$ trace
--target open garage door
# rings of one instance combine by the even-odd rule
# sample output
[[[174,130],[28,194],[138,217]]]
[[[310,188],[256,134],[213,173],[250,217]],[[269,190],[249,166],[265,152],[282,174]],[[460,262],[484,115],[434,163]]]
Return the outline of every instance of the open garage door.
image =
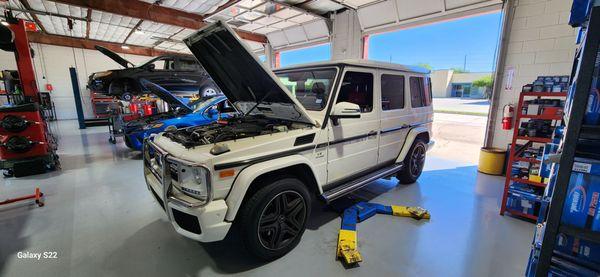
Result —
[[[501,9],[502,1],[494,0],[439,0],[429,1],[425,4],[419,0],[399,0],[379,1],[357,0],[352,0],[345,3],[352,3],[357,6],[358,17],[363,31],[367,33],[374,33],[412,27],[424,24],[432,23],[479,14],[497,11]]]

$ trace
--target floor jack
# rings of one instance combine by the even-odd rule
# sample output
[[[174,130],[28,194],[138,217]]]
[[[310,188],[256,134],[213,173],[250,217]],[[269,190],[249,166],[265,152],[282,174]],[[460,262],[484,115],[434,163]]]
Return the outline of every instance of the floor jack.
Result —
[[[394,206],[396,205],[388,206],[379,204],[363,202],[360,202],[344,210],[342,221],[342,225],[339,234],[336,255],[337,258],[342,260],[347,266],[355,266],[363,260],[357,248],[357,236],[356,227],[357,223],[361,222],[377,214],[385,214],[403,217],[410,217],[418,220],[423,219],[430,219],[430,215],[428,211],[420,207]]]
[[[40,207],[44,206],[44,202],[43,202],[42,198],[44,195],[40,190],[39,188],[36,188],[34,194],[24,196],[12,199],[8,199],[4,201],[0,202],[0,205],[4,205],[17,202],[26,200],[31,199],[35,199],[35,203]]]

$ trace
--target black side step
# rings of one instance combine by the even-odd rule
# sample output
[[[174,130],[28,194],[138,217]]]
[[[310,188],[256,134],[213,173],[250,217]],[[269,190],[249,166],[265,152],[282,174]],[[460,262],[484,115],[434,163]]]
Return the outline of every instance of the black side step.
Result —
[[[378,179],[389,176],[403,169],[403,163],[398,163],[387,167],[383,168],[361,177],[327,191],[322,194],[323,199],[328,203],[361,188]]]

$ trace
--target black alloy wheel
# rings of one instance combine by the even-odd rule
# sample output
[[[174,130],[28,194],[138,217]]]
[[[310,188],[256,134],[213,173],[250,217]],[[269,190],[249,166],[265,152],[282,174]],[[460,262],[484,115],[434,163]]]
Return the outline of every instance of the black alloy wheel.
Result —
[[[410,160],[411,163],[410,168],[411,174],[414,176],[419,176],[422,172],[425,160],[425,154],[426,150],[423,144],[418,144],[413,150],[411,159]]]
[[[29,126],[29,122],[23,118],[15,115],[6,115],[0,122],[0,126],[7,131],[15,133],[18,133],[24,131]]]
[[[298,235],[303,229],[304,224],[306,220],[306,204],[304,199],[298,192],[292,191],[284,191],[275,196],[267,205],[263,211],[259,220],[259,225],[258,232],[260,241],[263,246],[270,250],[279,250],[289,245]]]
[[[271,261],[283,256],[296,247],[305,231],[311,208],[311,198],[306,184],[296,178],[289,176],[283,176],[258,181],[261,188],[257,190],[245,200],[243,205],[238,213],[236,224],[240,229],[244,244],[249,252],[258,258],[267,261]]]
[[[425,142],[421,139],[416,139],[411,147],[404,160],[404,167],[397,175],[397,177],[402,184],[408,184],[415,183],[422,173],[424,165],[426,158],[426,151],[427,151]]]

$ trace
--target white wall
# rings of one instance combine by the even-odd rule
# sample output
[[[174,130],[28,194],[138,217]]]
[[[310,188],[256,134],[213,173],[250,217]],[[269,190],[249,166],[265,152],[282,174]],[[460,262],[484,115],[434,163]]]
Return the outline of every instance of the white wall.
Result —
[[[564,0],[521,0],[517,2],[509,38],[508,51],[506,59],[505,74],[497,105],[498,109],[502,109],[508,102],[516,105],[523,85],[533,82],[538,75],[570,75],[571,68],[575,50],[575,42],[577,30],[568,25],[572,1]],[[512,130],[502,130],[500,125],[502,114],[501,110],[496,115],[493,142],[493,146],[505,149],[512,138]],[[513,86],[511,90],[504,90],[508,79],[507,74],[508,68],[514,68]]]
[[[484,77],[490,76],[493,74],[489,72],[470,72],[468,73],[454,73],[452,77],[452,83],[471,83]]]
[[[71,66],[76,67],[79,79],[79,84],[83,100],[86,119],[93,116],[90,100],[89,92],[86,88],[87,79],[89,75],[95,72],[112,69],[123,68],[99,52],[94,50],[74,48],[32,43],[31,45],[35,52],[34,63],[36,73],[36,77],[40,91],[45,91],[45,84],[51,83],[54,89],[52,93],[53,100],[56,106],[57,116],[58,119],[77,119],[69,70]],[[5,69],[16,70],[17,68],[13,52],[0,51],[0,69]],[[122,56],[133,63],[138,64],[151,58],[146,56],[131,55],[123,54]]]
[[[434,98],[441,98],[450,97],[451,88],[450,87],[450,83],[453,77],[453,70],[433,70],[430,75],[432,87],[432,94]]]

